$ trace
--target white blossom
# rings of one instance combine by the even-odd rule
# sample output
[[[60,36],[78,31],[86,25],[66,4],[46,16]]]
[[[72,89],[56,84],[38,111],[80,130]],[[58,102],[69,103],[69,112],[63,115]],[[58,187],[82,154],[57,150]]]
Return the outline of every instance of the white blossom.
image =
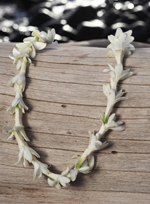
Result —
[[[133,74],[134,73],[130,71],[130,69],[123,70],[123,65],[121,64],[119,64],[114,67],[112,65],[108,64],[110,69],[104,69],[103,72],[109,72],[111,77],[111,87],[115,89],[119,80],[123,80],[127,78]]]
[[[24,63],[26,64],[29,63],[30,65],[31,61],[31,58],[30,60],[28,52],[21,52],[23,53],[19,52],[16,48],[13,49],[13,53],[14,57],[10,56],[9,57],[15,61],[13,63],[15,64],[17,62],[16,68],[19,69],[23,67],[21,66],[25,66]],[[30,50],[31,52],[31,49]]]
[[[33,42],[31,43],[36,42],[40,42],[45,43],[45,39],[44,36],[42,36],[41,32],[38,30],[36,30],[32,32],[32,36],[34,37],[30,37],[24,38],[25,39],[22,41],[26,42],[24,41]]]
[[[76,166],[78,162],[80,159],[80,158],[78,159],[76,163],[75,168],[70,171],[69,174],[69,179],[70,177],[71,181],[75,181],[79,172],[85,174],[87,174],[91,172],[94,166],[94,157],[93,155],[89,155],[84,162],[80,168],[76,168],[78,167]]]
[[[11,133],[11,134],[8,139],[13,138],[11,137],[15,136],[16,132],[18,135],[18,136],[24,138],[24,140],[29,141],[30,141],[26,134],[24,130],[24,126],[23,125],[19,125],[17,126],[11,127],[7,126],[3,127],[5,132],[3,133]]]
[[[33,156],[32,157],[32,163],[34,166],[34,170],[33,179],[34,181],[37,176],[39,178],[43,175],[41,174],[48,175],[49,171],[48,169],[48,165],[45,164],[39,161]]]
[[[122,124],[124,123],[121,121],[115,122],[116,118],[116,114],[114,113],[110,115],[108,119],[108,121],[107,119],[105,124],[104,121],[104,117],[101,113],[101,118],[102,122],[103,122],[101,127],[99,131],[96,135],[99,141],[103,135],[109,130],[121,131],[125,130],[125,128]]]
[[[55,42],[53,42],[55,38],[55,29],[50,29],[52,30],[48,30],[47,34],[45,31],[41,31],[41,32],[38,30],[33,31],[32,34],[33,37],[28,37],[24,39],[24,41],[28,41],[33,43],[34,42],[41,42],[49,44],[53,44]]]
[[[16,83],[19,85],[22,91],[23,92],[25,88],[25,83],[26,85],[25,80],[25,72],[21,70],[19,74],[18,74],[14,77],[8,82],[8,86],[10,86]]]
[[[121,121],[115,122],[116,116],[116,114],[114,113],[110,115],[108,121],[108,122],[109,123],[105,124],[105,128],[108,130],[109,129],[118,131],[122,131],[126,128],[123,126],[122,127],[123,122]]]
[[[52,187],[54,187],[58,189],[58,190],[62,188],[60,187],[67,187],[67,186],[70,182],[70,180],[67,176],[67,175],[69,171],[69,167],[66,167],[68,168],[59,175],[55,175],[56,178],[52,179],[48,178],[48,184]]]
[[[84,152],[81,157],[79,157],[75,165],[75,168],[70,171],[69,175],[71,180],[74,181],[75,181],[76,178],[79,172],[85,174],[90,173],[94,166],[94,159],[93,155],[91,155],[94,151],[101,150],[105,148],[108,144],[107,142],[101,143],[103,142],[99,141],[98,137],[89,131],[90,137],[90,139],[88,147]],[[84,160],[85,158],[85,162]]]
[[[72,169],[69,173],[69,174],[71,181],[75,181],[79,172],[79,169]]]
[[[103,143],[100,141],[99,140],[96,135],[95,135],[89,131],[90,137],[90,139],[88,149],[88,155],[89,155],[93,152],[95,151],[104,149],[107,145],[108,147],[108,143],[107,142],[103,142]]]
[[[11,105],[10,106],[7,110],[8,112],[9,110],[12,115],[15,111],[15,107],[17,106],[21,109],[23,113],[25,112],[24,109],[28,110],[28,108],[25,104],[22,97],[19,93],[16,93],[15,99],[13,100]]]
[[[23,166],[25,166],[25,160],[26,160],[31,163],[32,161],[32,155],[38,158],[40,157],[38,153],[34,150],[28,146],[28,145],[23,142],[21,141],[23,140],[19,140],[19,147],[20,151],[18,157],[18,162],[17,160],[16,164],[20,162],[21,161]]]
[[[107,123],[105,125],[103,122],[103,124],[105,131],[105,132],[110,129],[113,130],[118,131],[122,131],[126,128],[122,125],[124,123],[121,121],[115,122],[116,116],[116,114],[114,113],[110,115]]]
[[[115,103],[116,103],[122,100],[126,99],[126,97],[122,97],[122,96],[125,92],[124,93],[121,89],[119,92],[118,91],[116,95],[115,90],[116,89],[111,88],[109,84],[104,84],[103,87],[103,91],[107,98],[107,106],[105,115],[108,116],[109,116]]]
[[[38,30],[36,30],[32,32],[32,36],[35,36],[33,37],[35,41],[42,42],[46,43],[44,42],[46,42],[44,36],[42,36],[42,33]]]
[[[110,42],[111,43],[107,46],[113,51],[109,51],[107,55],[107,57],[112,57],[113,55],[116,59],[118,64],[121,63],[124,56],[125,55],[129,55],[131,54],[131,50],[134,50],[135,49],[133,45],[129,44],[134,40],[134,37],[131,36],[132,32],[132,30],[130,30],[124,33],[121,29],[122,28],[118,28],[116,32],[115,36],[111,35],[108,36],[108,38]]]
[[[33,41],[34,42],[26,41],[25,38],[23,43],[20,43],[16,44],[16,48],[17,47],[19,52],[22,53],[27,53],[31,58],[35,58],[36,54],[36,50],[41,50],[45,48],[46,47],[46,43]]]
[[[80,173],[87,174],[91,172],[94,166],[94,156],[93,155],[89,155],[85,161],[82,165],[82,166],[79,170]]]
[[[49,29],[47,33],[43,31],[41,33],[43,38],[45,38],[45,42],[49,44],[55,43],[53,42],[55,38],[55,29],[51,29],[50,31]]]

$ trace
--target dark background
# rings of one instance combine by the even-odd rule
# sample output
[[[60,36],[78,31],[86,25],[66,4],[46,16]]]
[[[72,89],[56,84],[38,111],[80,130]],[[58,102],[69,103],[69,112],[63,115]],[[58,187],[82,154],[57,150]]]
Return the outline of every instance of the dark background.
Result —
[[[135,41],[149,43],[150,41],[150,1],[144,0],[123,1],[105,0],[51,0],[47,1],[37,0],[0,0],[0,42],[21,42],[23,38],[29,36],[33,30],[37,29],[46,31],[50,28],[55,28],[57,34],[55,39],[59,42],[79,41],[95,39],[105,39],[110,34],[114,34],[117,27],[121,27],[125,31],[131,29],[133,30],[133,36],[135,37]]]

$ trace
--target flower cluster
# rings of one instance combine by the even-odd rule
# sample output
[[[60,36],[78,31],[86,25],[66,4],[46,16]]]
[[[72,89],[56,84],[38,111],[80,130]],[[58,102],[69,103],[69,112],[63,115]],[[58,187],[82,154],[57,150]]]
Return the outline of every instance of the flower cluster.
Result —
[[[15,136],[15,134],[19,135],[17,136],[21,138],[21,136],[24,140],[29,142],[30,141],[25,132],[24,127],[23,125],[20,125],[12,127],[6,126],[4,128],[4,134],[5,132],[10,134],[11,132],[11,135],[7,138],[10,139]]]
[[[70,170],[68,166],[67,169],[64,171],[59,175],[54,174],[50,173],[53,178],[49,179],[51,178],[48,178],[48,184],[52,187],[54,187],[58,189],[58,190],[62,188],[60,187],[67,187],[69,185],[70,181],[70,179],[68,177],[69,170]]]
[[[31,42],[35,43],[36,42],[40,42],[44,43],[49,44],[57,43],[57,41],[54,42],[55,36],[55,29],[51,29],[50,31],[49,29],[47,33],[44,31],[41,32],[37,30],[33,31],[32,34],[33,37],[28,37],[24,39],[24,42]]]
[[[37,152],[30,147],[26,143],[30,141],[25,132],[24,127],[22,123],[22,113],[25,113],[25,110],[28,110],[28,108],[25,104],[23,100],[23,93],[25,89],[26,83],[26,78],[25,76],[26,72],[26,68],[32,63],[32,59],[36,57],[36,52],[45,48],[46,44],[50,44],[54,43],[55,34],[55,30],[53,29],[48,31],[48,33],[47,33],[43,31],[42,32],[38,31],[33,31],[32,36],[34,37],[25,38],[23,43],[20,43],[16,44],[17,50],[15,47],[13,50],[13,56],[9,57],[14,61],[14,65],[16,62],[16,68],[21,71],[20,72],[8,82],[8,86],[14,86],[15,94],[15,98],[12,102],[10,106],[7,110],[12,114],[16,113],[15,114],[15,123],[14,127],[7,127],[9,126],[4,127],[4,132],[7,133],[11,134],[8,139],[15,137],[17,141],[20,150],[18,156],[18,160],[16,164],[21,161],[24,167],[27,160],[29,162],[34,165],[34,173],[33,180],[37,177],[41,177],[42,173],[53,179],[53,177],[58,177],[62,186],[65,186],[65,183],[64,178],[61,174],[61,179],[59,175],[55,174],[51,174],[49,170],[48,169],[48,165],[45,164],[39,161],[37,158],[41,157],[40,156]],[[70,179],[66,177],[67,181],[70,181]]]
[[[131,54],[131,50],[134,50],[134,46],[130,44],[133,40],[134,39],[131,35],[133,31],[128,31],[124,33],[123,32],[119,27],[116,32],[115,36],[112,35],[108,36],[108,38],[111,44],[107,47],[111,49],[108,53],[107,57],[115,56],[117,63],[116,67],[109,64],[109,69],[104,69],[103,73],[104,72],[109,72],[110,74],[110,78],[111,84],[104,84],[103,87],[103,91],[107,98],[107,105],[106,110],[104,115],[100,114],[101,119],[102,121],[102,125],[98,133],[96,134],[99,139],[103,136],[104,133],[110,129],[113,130],[121,131],[125,129],[126,128],[122,125],[123,123],[122,121],[116,122],[115,121],[116,117],[115,113],[111,114],[114,106],[116,103],[122,100],[126,99],[127,98],[123,96],[125,93],[122,89],[118,91],[117,88],[118,82],[125,79],[129,77],[134,73],[128,69],[124,70],[122,62],[124,55],[128,55]]]
[[[132,32],[132,30],[130,30],[124,33],[121,29],[122,28],[118,28],[114,37],[113,35],[108,36],[108,39],[110,42],[111,43],[107,46],[112,50],[108,52],[107,57],[111,57],[114,56],[116,58],[117,64],[122,64],[122,62],[124,55],[128,55],[127,56],[131,54],[131,50],[134,50],[135,49],[133,45],[129,43],[131,43],[134,39],[134,38],[135,37],[131,36]]]
[[[102,121],[102,125],[100,129],[96,134],[89,131],[90,137],[89,145],[88,146],[80,157],[78,157],[76,163],[72,169],[68,168],[60,174],[52,173],[49,169],[47,164],[45,164],[38,160],[41,156],[34,150],[28,146],[29,139],[25,132],[24,127],[22,121],[22,115],[28,108],[23,100],[23,93],[25,89],[26,83],[26,78],[25,76],[27,67],[32,63],[32,59],[36,57],[36,52],[45,48],[47,44],[53,44],[55,36],[55,30],[53,29],[49,30],[47,33],[43,31],[35,31],[32,33],[32,37],[25,38],[23,42],[16,44],[17,50],[15,47],[13,50],[13,58],[11,55],[10,57],[16,64],[16,68],[21,71],[8,82],[8,86],[14,86],[15,94],[15,98],[8,109],[12,115],[15,113],[15,123],[14,127],[4,127],[5,132],[11,134],[8,139],[15,137],[17,141],[19,148],[18,160],[16,164],[21,161],[24,167],[26,162],[26,161],[33,164],[34,168],[33,180],[37,177],[40,178],[43,174],[48,177],[47,181],[50,186],[59,189],[62,187],[67,187],[71,181],[75,181],[79,173],[86,174],[90,173],[94,166],[94,159],[93,152],[101,150],[108,146],[108,142],[101,142],[100,140],[105,133],[109,130],[123,131],[125,128],[122,121],[116,121],[116,114],[112,113],[114,105],[119,101],[126,99],[126,97],[122,96],[126,93],[122,89],[118,91],[117,88],[118,82],[125,79],[133,74],[129,69],[124,70],[123,67],[122,62],[124,55],[129,55],[134,48],[130,43],[133,41],[132,32],[130,31],[123,33],[119,27],[116,32],[115,36],[111,35],[107,37],[110,41],[110,45],[107,47],[111,49],[107,56],[109,57],[114,56],[116,59],[117,63],[116,67],[109,64],[109,69],[105,69],[104,72],[109,72],[111,84],[103,84],[103,91],[107,99],[107,105],[106,110],[104,114],[100,113],[100,117]]]
[[[69,179],[70,177],[71,181],[75,181],[79,172],[83,174],[87,174],[91,172],[94,166],[94,156],[92,155],[88,155],[90,156],[86,156],[86,159],[83,163],[82,165],[82,162],[81,157],[79,157],[75,165],[75,168],[70,171],[69,174]]]
[[[122,62],[124,55],[128,55],[132,53],[131,52],[130,50],[134,50],[134,49],[133,45],[129,44],[135,39],[131,36],[132,32],[133,31],[130,31],[123,33],[121,29],[119,27],[116,32],[115,36],[112,35],[108,36],[108,38],[111,44],[107,47],[111,49],[111,51],[109,51],[107,56],[110,57],[114,56],[117,62],[117,66],[113,66],[109,64],[109,69],[105,69],[104,72],[109,72],[111,77],[110,79],[111,83],[110,85],[108,84],[104,84],[103,87],[103,91],[105,95],[107,98],[107,105],[106,109],[105,114],[100,113],[100,116],[102,121],[102,125],[100,129],[96,134],[97,135],[91,134],[90,138],[90,142],[88,147],[84,152],[75,166],[75,167],[78,166],[82,168],[82,166],[86,160],[88,156],[92,154],[95,151],[100,150],[106,147],[109,144],[106,142],[102,143],[100,140],[107,131],[110,130],[122,131],[126,128],[122,125],[124,123],[121,121],[116,122],[116,117],[115,113],[112,113],[114,105],[118,102],[127,98],[123,96],[125,93],[122,89],[118,91],[117,88],[118,82],[125,79],[133,74],[130,70],[131,69],[123,70],[123,66]],[[73,169],[74,177],[78,173],[80,168],[76,171],[76,167],[74,171]]]

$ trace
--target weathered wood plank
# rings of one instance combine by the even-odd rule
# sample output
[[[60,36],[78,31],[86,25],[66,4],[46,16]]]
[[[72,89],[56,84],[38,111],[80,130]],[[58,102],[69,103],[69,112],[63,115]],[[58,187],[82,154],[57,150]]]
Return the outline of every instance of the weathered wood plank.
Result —
[[[107,191],[83,191],[85,190],[80,191],[75,189],[73,193],[72,190],[64,189],[58,192],[53,189],[52,188],[50,192],[48,187],[44,187],[31,186],[22,184],[21,185],[17,184],[9,184],[9,187],[7,183],[0,186],[1,196],[0,194],[0,199],[2,203],[20,204],[20,203],[25,204],[27,203],[34,204],[36,199],[36,203],[41,203],[46,204],[50,203],[52,204],[59,203],[63,203],[70,204],[70,200],[72,203],[79,204],[84,203],[89,204],[93,203],[110,204],[114,203],[117,204],[125,204],[130,203],[134,204],[139,203],[147,204],[148,203],[150,198],[149,194],[139,193],[132,193],[120,192],[116,193]]]
[[[25,98],[33,99],[42,101],[72,104],[76,104],[94,106],[92,105],[99,106],[104,106],[105,103],[106,105],[106,98],[103,93],[102,91],[102,87],[98,86],[89,85],[75,84],[63,83],[44,81],[40,81],[32,79],[27,80],[28,84],[30,84],[30,87],[28,89],[25,94]],[[150,90],[148,86],[139,86],[137,90],[137,85],[124,85],[123,87],[127,92],[127,97],[130,98],[126,101],[123,101],[121,104],[122,107],[142,107],[146,108],[150,107],[149,100],[150,102],[150,95],[148,94]],[[6,94],[13,95],[12,89],[8,87],[6,87],[6,82],[9,81],[10,77],[6,75],[2,75],[1,74],[0,79],[2,83],[0,89],[0,93],[2,94]],[[142,99],[140,98],[144,98],[144,102],[144,104]],[[71,101],[69,100],[71,97]],[[44,95],[43,93],[44,90]]]
[[[116,145],[106,151],[103,151],[99,153],[95,154],[96,164],[94,172],[98,174],[102,172],[100,170],[119,171],[141,172],[146,172],[150,173],[150,154],[141,153],[141,152],[137,153],[125,152],[120,151],[115,147],[118,145]],[[31,146],[36,148],[36,151],[40,153],[42,156],[41,155],[41,160],[43,160],[48,163],[53,165],[56,167],[61,170],[62,169],[66,167],[66,164],[71,165],[73,165],[75,161],[72,157],[74,154],[80,155],[86,145],[85,143],[85,146],[81,144],[82,149],[81,150],[79,149],[75,150],[75,148],[71,149],[65,149],[70,145],[69,141],[69,145],[65,145],[64,142],[66,140],[68,141],[68,137],[64,138],[63,142],[59,139],[60,143],[58,143],[58,146],[54,146],[54,141],[52,141],[52,139],[47,141],[48,144],[52,144],[48,147],[48,146],[41,145],[37,145],[37,139],[35,143],[31,143]],[[15,141],[13,142],[0,142],[1,148],[0,153],[1,151],[0,158],[0,164],[2,165],[9,166],[7,165],[12,166],[12,164],[16,163],[18,156],[17,157],[18,151],[19,151]],[[74,147],[79,145],[76,138],[76,142],[75,143],[72,139],[72,145]],[[43,138],[41,140],[40,135],[41,134],[37,134],[36,136],[43,144]],[[13,149],[15,150],[12,152],[8,150]],[[16,167],[20,167],[19,163]],[[62,149],[58,148],[61,146]],[[47,137],[44,134],[43,136]],[[62,143],[64,144],[62,146],[61,143]],[[100,171],[100,172],[97,172],[97,170]],[[55,139],[57,140],[57,136]]]
[[[95,154],[96,158],[96,166],[92,173],[88,175],[80,175],[75,183],[70,188],[59,191],[48,187],[44,176],[34,182],[32,181],[33,167],[28,165],[25,169],[20,165],[12,166],[17,161],[18,147],[15,140],[7,141],[7,135],[1,133],[0,142],[0,182],[0,203],[13,203],[13,199],[18,203],[70,203],[70,199],[75,203],[79,203],[126,204],[135,204],[140,203],[149,204],[150,196],[150,134],[150,71],[149,67],[150,61],[149,57],[150,49],[145,47],[144,49],[137,49],[130,57],[125,60],[125,64],[126,68],[131,68],[135,75],[125,80],[121,86],[127,93],[126,95],[129,99],[118,104],[115,107],[118,119],[125,122],[126,130],[122,132],[109,132],[104,139],[110,142],[110,146],[101,152]],[[102,88],[103,83],[109,83],[109,77],[107,73],[102,73],[103,69],[108,67],[107,63],[115,64],[114,59],[107,59],[106,54],[109,50],[102,48],[91,48],[63,45],[55,45],[45,51],[41,51],[31,65],[27,74],[27,88],[25,94],[25,101],[31,110],[23,116],[23,121],[28,135],[31,140],[30,144],[41,156],[41,161],[52,164],[51,170],[55,172],[59,172],[65,169],[67,164],[73,165],[75,161],[71,157],[76,154],[80,155],[87,146],[89,141],[88,130],[98,130],[101,124],[99,117],[98,110],[105,111],[106,98],[103,93]],[[6,110],[14,97],[14,93],[12,88],[6,86],[8,81],[18,72],[12,62],[8,57],[12,53],[12,49],[16,44],[1,44],[0,59],[0,127],[14,124],[14,116],[9,115]]]
[[[79,175],[75,184],[71,184],[70,189],[70,190],[79,189],[77,190],[82,190],[84,191],[85,189],[91,191],[111,191],[120,192],[145,193],[149,193],[150,189],[150,186],[148,181],[147,181],[150,176],[150,173],[144,172],[139,172],[119,171],[115,171],[101,170],[101,171],[98,169],[96,174],[94,171],[87,175]],[[17,167],[0,165],[3,175],[0,175],[1,183],[9,183],[10,181],[10,176],[11,174],[11,179],[13,184],[20,184],[30,185],[30,187],[36,185],[37,187],[41,186],[46,187],[47,183],[44,177],[41,178],[33,182],[33,170],[30,166],[30,168],[19,168]],[[8,173],[8,169],[9,167],[9,171]]]

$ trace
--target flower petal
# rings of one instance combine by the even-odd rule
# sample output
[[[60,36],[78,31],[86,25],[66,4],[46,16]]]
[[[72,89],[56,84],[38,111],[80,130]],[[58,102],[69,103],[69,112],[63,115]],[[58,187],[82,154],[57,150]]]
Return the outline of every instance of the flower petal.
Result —
[[[12,131],[11,135],[6,139],[8,140],[12,138],[13,138],[14,134]]]
[[[106,96],[108,96],[108,95],[110,91],[110,85],[108,84],[103,84],[103,91]]]
[[[24,149],[20,148],[20,151],[18,155],[18,160],[15,164],[15,165],[18,164],[23,156],[23,150]],[[25,166],[24,164],[23,166]]]
[[[74,181],[75,181],[78,174],[78,170],[76,169],[72,169],[69,174],[70,174],[71,180]]]
[[[86,172],[90,170],[90,167],[88,166],[84,166],[86,167],[82,167],[79,169],[79,173],[80,172],[84,174],[88,173]]]
[[[40,158],[40,156],[36,151],[31,148],[32,147],[27,146],[27,147],[30,152],[31,153],[38,158]]]
[[[59,182],[64,186],[64,184],[71,182],[70,181],[70,179],[66,177],[63,176],[59,178]]]
[[[26,42],[34,42],[35,41],[35,37],[26,37],[28,38],[24,38],[23,41]]]
[[[56,189],[60,190],[61,188],[61,186],[58,182],[55,186]]]
[[[106,141],[101,144],[103,145],[101,145],[99,150],[101,150],[108,146],[110,144],[108,143]]]
[[[68,166],[66,170],[61,173],[61,175],[65,176],[66,175],[68,174],[70,169],[69,166]]]
[[[37,161],[33,161],[35,162],[32,162],[34,166],[34,170],[33,179],[34,181],[36,177],[40,178],[42,174],[40,168],[40,167]]]
[[[121,28],[117,28],[115,36],[117,39],[123,32]]]
[[[116,122],[118,126],[124,123],[121,121],[117,121],[119,122]]]
[[[49,185],[52,187],[54,187],[55,186],[57,182],[55,180],[51,180],[49,177],[47,180]]]
[[[102,143],[101,141],[96,141],[95,144],[95,146],[97,150],[101,149]]]
[[[45,48],[46,47],[46,43],[40,42],[33,42],[33,44],[36,50],[41,50]]]
[[[93,155],[89,155],[87,159],[88,159],[88,163],[91,170],[93,169],[94,165],[94,156]]]
[[[12,50],[14,56],[16,57],[17,56],[21,54],[16,48],[13,48],[13,52]]]
[[[103,70],[104,74],[105,72],[109,72],[111,70],[107,69],[105,69]]]
[[[13,128],[9,126],[4,126],[2,130],[4,134],[7,134],[13,131]]]
[[[22,62],[22,60],[20,58],[17,62],[16,68],[17,70],[21,68]]]
[[[30,151],[30,148],[29,147],[25,145],[24,150],[24,158],[31,163],[32,161],[32,155]]]
[[[124,126],[118,126],[116,127],[111,128],[109,129],[117,131],[121,131],[125,130],[125,127]]]
[[[107,54],[107,58],[109,58],[114,57],[114,53],[111,51],[110,50]],[[109,46],[108,47],[109,49]]]
[[[111,121],[115,120],[115,113],[114,113],[109,116],[108,123],[112,122]]]
[[[20,130],[20,132],[21,134],[24,139],[29,142],[30,141],[25,132],[23,128]]]
[[[31,58],[35,58],[36,54],[36,52],[34,46],[32,46],[32,50],[30,54]]]

